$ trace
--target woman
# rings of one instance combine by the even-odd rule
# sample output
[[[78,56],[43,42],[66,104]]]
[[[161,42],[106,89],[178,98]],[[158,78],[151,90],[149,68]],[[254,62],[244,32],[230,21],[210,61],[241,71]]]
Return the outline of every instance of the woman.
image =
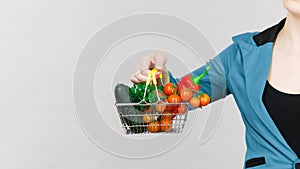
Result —
[[[209,74],[203,78],[200,82],[203,91],[209,94],[212,102],[232,94],[236,102],[241,113],[246,130],[246,142],[247,148],[244,168],[254,167],[258,169],[268,168],[277,169],[300,169],[300,122],[300,110],[297,106],[300,102],[300,60],[300,0],[283,0],[283,4],[287,11],[287,17],[282,20],[277,24],[261,32],[246,33],[232,37],[233,43],[214,58],[205,63],[206,64],[191,73],[196,75],[202,73],[208,65],[210,67]],[[161,70],[166,73],[166,81],[177,83],[180,78],[175,79],[171,73],[167,71],[166,67],[167,57],[162,54],[153,54],[143,57],[139,70],[132,76],[131,81],[135,83],[145,82],[150,69],[154,67]]]

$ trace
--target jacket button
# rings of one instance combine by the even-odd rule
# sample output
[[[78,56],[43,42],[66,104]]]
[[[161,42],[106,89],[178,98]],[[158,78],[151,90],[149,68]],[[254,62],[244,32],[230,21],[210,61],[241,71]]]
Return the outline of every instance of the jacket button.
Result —
[[[300,169],[300,163],[296,163],[295,166],[296,169]]]

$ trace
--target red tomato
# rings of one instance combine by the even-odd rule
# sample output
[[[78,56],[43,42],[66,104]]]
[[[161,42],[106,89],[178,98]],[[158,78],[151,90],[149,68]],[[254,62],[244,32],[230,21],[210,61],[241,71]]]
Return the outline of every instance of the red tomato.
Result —
[[[166,119],[167,118],[172,120],[176,115],[174,115],[176,114],[168,111],[164,111],[163,113],[162,111],[162,119]]]
[[[170,96],[169,96],[167,101],[169,102],[167,103],[180,103],[181,101],[181,100],[180,96],[176,95],[172,95]],[[171,112],[175,111],[178,107],[180,105],[174,104],[169,104],[171,105],[167,105],[166,110]]]
[[[166,111],[172,112],[174,109],[173,107],[175,106],[166,104],[165,112]],[[163,102],[167,103],[168,101],[168,99],[164,100]]]
[[[172,120],[167,118],[163,119],[162,119],[160,123],[161,125],[161,131],[167,132],[171,130],[172,128]]]
[[[183,101],[188,101],[192,98],[193,94],[193,93],[190,89],[186,88],[184,88],[180,90],[180,96]]]
[[[194,98],[190,99],[190,102],[189,102],[191,106],[195,107],[193,108],[198,108],[200,105],[200,99],[197,97],[192,97]]]
[[[209,104],[210,102],[210,98],[208,94],[204,94],[202,95],[201,95],[199,99],[200,99],[200,104],[201,106],[205,106]]]
[[[177,109],[175,109],[175,113],[178,114],[182,114],[186,113],[187,109],[187,105],[183,104],[180,105],[180,107],[179,105]]]
[[[175,93],[175,91],[176,93],[178,89],[177,85],[176,85],[172,83],[167,83],[164,87],[164,93],[168,96],[169,96]]]
[[[167,105],[165,110],[169,112],[173,112],[175,110],[176,106],[177,105]]]
[[[180,96],[176,95],[170,95],[168,98],[168,102],[171,103],[180,103],[181,101],[181,100]]]

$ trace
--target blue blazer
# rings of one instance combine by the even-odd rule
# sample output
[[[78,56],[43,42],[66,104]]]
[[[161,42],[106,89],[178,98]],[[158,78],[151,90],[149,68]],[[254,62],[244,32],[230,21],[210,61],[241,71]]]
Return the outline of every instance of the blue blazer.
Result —
[[[211,67],[208,74],[200,82],[203,91],[207,93],[211,96],[211,102],[224,98],[228,95],[232,94],[239,108],[243,122],[244,122],[246,131],[245,136],[247,150],[246,151],[244,168],[263,169],[300,169],[300,160],[295,153],[289,146],[274,123],[262,101],[262,97],[265,85],[268,78],[270,67],[274,42],[278,34],[285,24],[285,18],[277,24],[261,32],[254,32],[241,34],[233,37],[233,43],[212,59],[208,61],[201,67],[191,72],[192,74],[197,75],[201,74],[207,66]],[[180,78],[175,78],[169,72],[170,82],[177,83]]]

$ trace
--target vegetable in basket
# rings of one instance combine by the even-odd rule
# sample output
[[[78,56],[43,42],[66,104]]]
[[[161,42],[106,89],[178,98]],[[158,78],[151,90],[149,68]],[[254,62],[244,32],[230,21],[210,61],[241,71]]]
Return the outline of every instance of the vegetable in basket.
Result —
[[[200,85],[200,80],[207,74],[209,69],[211,68],[209,67],[207,67],[205,71],[201,75],[197,76],[188,75],[183,77],[178,83],[178,85],[179,89],[188,88],[191,90],[197,91],[200,90],[201,86]]]
[[[210,101],[209,96],[200,91],[200,79],[204,77],[209,69],[209,68],[199,76],[193,77],[190,75],[183,78],[181,80],[178,84],[169,83],[158,87],[155,75],[157,70],[152,70],[148,77],[148,79],[146,83],[133,84],[132,87],[122,84],[118,84],[115,88],[115,94],[117,106],[121,121],[125,129],[127,134],[133,134],[151,132],[151,133],[164,132],[181,132],[185,123],[176,124],[187,115],[188,103],[195,108],[207,105]],[[152,76],[152,82],[149,80]],[[202,100],[202,105],[200,102]]]
[[[139,103],[142,99],[143,101],[144,90],[145,92],[146,85],[145,83],[142,83],[138,84],[133,84],[129,91],[130,101],[133,103]],[[153,103],[157,101],[157,94],[155,90],[155,87],[151,85],[148,85],[148,87],[146,91],[145,100],[145,102],[149,103]],[[161,100],[165,99],[165,94],[161,91],[163,91],[163,86],[158,86],[158,93]],[[136,108],[141,111],[144,111],[148,108],[145,106],[137,106]]]
[[[132,106],[120,106],[122,107],[117,107],[119,114],[124,115],[134,115],[132,116],[121,117],[121,121],[127,126],[134,126],[141,125],[145,125],[144,121],[142,116],[134,116],[140,114],[141,114],[141,112]],[[115,95],[116,103],[131,103],[129,91],[130,90],[129,86],[122,84],[117,84],[115,88]],[[146,127],[129,127],[131,133],[141,133],[146,131]]]

